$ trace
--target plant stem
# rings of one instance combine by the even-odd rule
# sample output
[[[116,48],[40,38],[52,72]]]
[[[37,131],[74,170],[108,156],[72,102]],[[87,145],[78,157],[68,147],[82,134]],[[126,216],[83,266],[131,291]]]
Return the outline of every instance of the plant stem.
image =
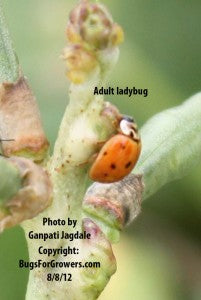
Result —
[[[80,261],[89,260],[92,251],[96,258],[96,248],[101,248],[101,236],[97,243],[94,241],[94,246],[87,245],[81,240],[71,242],[64,240],[48,240],[44,243],[40,240],[31,240],[27,237],[31,229],[37,232],[50,232],[63,230],[71,234],[76,231],[82,232],[84,222],[82,214],[82,202],[86,188],[87,178],[88,160],[95,151],[98,141],[103,140],[108,137],[111,133],[104,121],[100,116],[104,103],[102,96],[94,96],[92,92],[95,86],[101,86],[103,83],[99,73],[95,74],[93,79],[79,85],[71,84],[70,91],[70,101],[63,118],[60,128],[53,155],[48,164],[47,168],[50,175],[53,186],[53,203],[48,209],[37,217],[29,221],[24,222],[23,226],[27,239],[30,257],[30,261],[35,261],[41,258],[47,262],[47,257],[39,254],[37,249],[44,244],[45,248],[61,248],[75,247],[79,250],[79,254],[71,255],[68,260],[76,262]],[[114,272],[114,268],[108,263],[109,256],[103,253],[101,258],[98,250],[98,256],[97,260],[103,260],[101,264],[101,271],[99,271],[100,280],[94,278],[93,289],[90,288],[92,279],[88,278],[91,271],[84,271],[88,275],[83,275],[83,271],[78,268],[69,268],[68,272],[72,273],[73,281],[69,283],[62,283],[59,287],[52,283],[46,280],[48,273],[62,272],[66,273],[66,269],[49,268],[41,269],[41,271],[31,270],[30,274],[26,300],[38,299],[43,300],[47,297],[54,300],[56,294],[58,300],[62,300],[67,296],[69,300],[74,299],[90,300],[95,299],[99,289],[102,290],[108,280],[110,274]],[[43,217],[53,220],[58,219],[68,220],[68,218],[76,220],[77,222],[76,228],[55,226],[51,227],[43,227]],[[108,59],[116,62],[116,56],[118,56],[118,51],[114,51]],[[55,259],[58,261],[65,261],[65,257],[59,256]],[[107,252],[112,254],[109,243],[105,241],[104,244],[108,243]]]

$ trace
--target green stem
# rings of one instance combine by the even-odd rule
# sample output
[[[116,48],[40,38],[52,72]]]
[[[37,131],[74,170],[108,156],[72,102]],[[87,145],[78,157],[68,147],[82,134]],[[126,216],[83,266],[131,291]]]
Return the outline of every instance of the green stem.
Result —
[[[79,85],[72,84],[70,88],[70,101],[63,118],[60,128],[53,155],[48,164],[47,168],[50,175],[53,186],[53,201],[51,206],[45,211],[34,219],[24,222],[23,226],[28,244],[30,261],[36,261],[41,258],[45,261],[50,260],[47,256],[39,254],[38,250],[40,246],[47,248],[63,248],[74,247],[79,250],[79,254],[70,255],[69,260],[73,262],[84,261],[89,261],[95,257],[97,261],[101,260],[101,271],[98,271],[97,278],[93,277],[90,270],[86,271],[78,268],[68,268],[68,272],[72,273],[73,281],[68,283],[64,282],[57,286],[46,279],[48,274],[61,273],[66,273],[66,268],[42,268],[39,273],[37,269],[30,272],[26,298],[28,300],[36,299],[40,300],[51,299],[55,299],[55,294],[58,300],[69,299],[76,299],[89,300],[96,299],[96,295],[103,289],[109,278],[114,271],[114,267],[109,262],[110,257],[106,255],[100,245],[103,238],[101,233],[96,243],[96,240],[91,241],[93,245],[88,245],[81,240],[70,242],[64,239],[47,240],[44,242],[40,240],[30,240],[28,235],[31,230],[35,232],[46,232],[51,233],[63,230],[70,235],[77,231],[82,232],[84,222],[82,212],[82,201],[86,190],[88,162],[89,158],[94,154],[98,141],[106,139],[111,133],[111,129],[105,119],[100,117],[104,105],[103,96],[93,96],[94,87],[103,85],[102,78],[98,72],[91,80]],[[49,218],[52,220],[62,219],[63,220],[73,219],[77,221],[76,229],[69,226],[43,226],[43,218]],[[60,256],[51,258],[61,262],[67,260],[61,254]],[[117,50],[108,58],[116,63]],[[104,241],[107,253],[111,252],[110,246],[108,242]],[[103,252],[100,257],[101,250]]]
[[[0,82],[7,82],[7,81],[11,82],[15,82],[19,76],[19,66],[16,54],[13,48],[13,46],[10,38],[5,19],[2,6],[2,1],[0,1]]]

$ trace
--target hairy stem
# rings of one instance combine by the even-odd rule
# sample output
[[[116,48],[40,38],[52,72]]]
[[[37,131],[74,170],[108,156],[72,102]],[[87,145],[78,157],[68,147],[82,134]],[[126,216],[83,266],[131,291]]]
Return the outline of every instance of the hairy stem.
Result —
[[[53,155],[47,163],[47,169],[53,185],[53,201],[51,206],[44,212],[34,219],[23,223],[27,239],[30,257],[30,261],[34,262],[41,259],[48,264],[52,259],[57,263],[63,263],[67,261],[71,264],[68,268],[53,266],[32,270],[30,274],[26,300],[36,300],[52,299],[62,300],[67,298],[71,300],[75,299],[90,300],[96,299],[104,288],[116,268],[115,261],[110,243],[97,225],[91,220],[82,214],[82,202],[86,189],[87,175],[90,157],[97,151],[98,143],[107,139],[115,130],[111,120],[102,115],[104,100],[102,96],[95,96],[93,92],[95,87],[103,86],[107,75],[116,63],[119,52],[117,46],[122,41],[122,29],[114,22],[104,6],[86,1],[81,1],[71,13],[67,31],[69,45],[64,51],[63,57],[67,65],[67,76],[71,82],[70,91],[70,102],[62,120]],[[51,249],[75,249],[75,252],[69,254],[68,259],[61,253],[57,255],[41,255],[39,247]],[[72,282],[59,282],[46,280],[56,273],[61,275],[67,272],[72,275]],[[44,240],[34,240],[29,237],[31,232],[52,235],[58,231],[58,238]],[[71,241],[62,237],[62,232],[66,235],[77,233],[82,234],[90,234],[90,239],[75,239]],[[95,261],[101,264],[101,268],[80,268],[78,264],[83,264],[88,261]],[[53,221],[58,219],[66,222],[65,225],[48,226],[44,224],[44,218]],[[76,226],[69,225],[68,220],[76,221]],[[87,18],[83,17],[84,10]],[[91,27],[92,21],[95,25]],[[78,267],[73,267],[75,263]]]
[[[24,223],[24,227],[27,235],[31,228],[38,232],[61,230],[61,227],[45,228],[42,224],[43,217],[54,219],[58,219],[68,220],[68,218],[76,220],[77,224],[75,229],[66,226],[62,229],[69,233],[76,231],[82,232],[83,228],[82,211],[82,202],[86,189],[88,162],[90,156],[94,153],[98,141],[107,138],[110,133],[99,116],[104,106],[103,97],[98,96],[94,96],[92,92],[95,86],[99,86],[103,83],[101,77],[95,75],[92,80],[80,85],[76,85],[72,84],[70,90],[70,101],[63,118],[56,143],[53,155],[48,164],[48,170],[52,180],[54,193],[53,202],[50,208],[33,220]],[[39,273],[31,270],[27,295],[27,300],[36,299],[46,299],[43,295],[48,294],[51,300],[57,292],[57,299],[64,299],[64,293],[70,299],[94,299],[94,294],[90,297],[89,291],[84,293],[82,286],[86,287],[86,283],[83,282],[82,275],[79,269],[69,269],[75,279],[69,284],[61,285],[60,289],[46,280],[40,281],[50,272],[61,272],[61,269],[54,269],[50,270],[46,269]],[[70,245],[80,250],[80,254],[71,256],[70,261],[83,261],[84,255],[82,252],[84,242],[79,240],[73,243],[60,240],[48,241],[45,242],[45,247],[66,248]],[[30,251],[30,261],[42,258],[35,249],[44,243],[40,242],[27,240]],[[78,280],[81,286],[78,289]],[[63,261],[61,256],[57,259]],[[64,268],[62,272],[67,272]]]

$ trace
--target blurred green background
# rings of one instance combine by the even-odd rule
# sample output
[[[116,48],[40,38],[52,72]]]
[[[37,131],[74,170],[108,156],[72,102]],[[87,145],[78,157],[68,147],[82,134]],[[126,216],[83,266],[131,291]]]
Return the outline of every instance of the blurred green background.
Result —
[[[192,170],[187,177],[166,186],[143,204],[143,212],[134,224],[123,233],[120,244],[113,246],[118,264],[118,270],[101,296],[100,300],[167,300],[201,300],[201,189],[200,178],[201,164],[197,163],[197,168]],[[112,97],[108,99],[117,105],[122,112],[134,115],[140,127],[152,115],[169,107],[182,103],[182,101],[201,89],[201,0],[195,0],[187,1],[161,0],[113,0],[104,2],[109,8],[115,20],[121,24],[125,32],[125,41],[121,48],[120,60],[110,78],[110,85],[125,87],[149,88],[149,98]],[[66,42],[65,37],[65,28],[68,14],[76,1],[58,0],[4,0],[3,3],[10,30],[21,65],[37,97],[47,134],[52,144],[55,140],[61,118],[68,100],[68,84],[64,75],[65,69],[64,64],[59,56]],[[29,259],[23,233],[19,227],[4,232],[0,237],[0,300],[23,300],[25,295],[28,273],[18,268],[17,263],[20,258]]]

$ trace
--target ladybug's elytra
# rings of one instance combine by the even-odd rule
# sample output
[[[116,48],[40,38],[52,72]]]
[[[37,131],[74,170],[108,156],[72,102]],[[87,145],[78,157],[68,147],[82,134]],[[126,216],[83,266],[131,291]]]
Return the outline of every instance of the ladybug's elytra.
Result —
[[[138,160],[141,150],[141,141],[138,132],[137,126],[132,117],[127,116],[123,116],[119,122],[119,126],[118,133],[109,139],[104,145],[101,149],[89,172],[89,177],[94,181],[105,183],[110,183],[118,181],[122,179],[132,171]]]

